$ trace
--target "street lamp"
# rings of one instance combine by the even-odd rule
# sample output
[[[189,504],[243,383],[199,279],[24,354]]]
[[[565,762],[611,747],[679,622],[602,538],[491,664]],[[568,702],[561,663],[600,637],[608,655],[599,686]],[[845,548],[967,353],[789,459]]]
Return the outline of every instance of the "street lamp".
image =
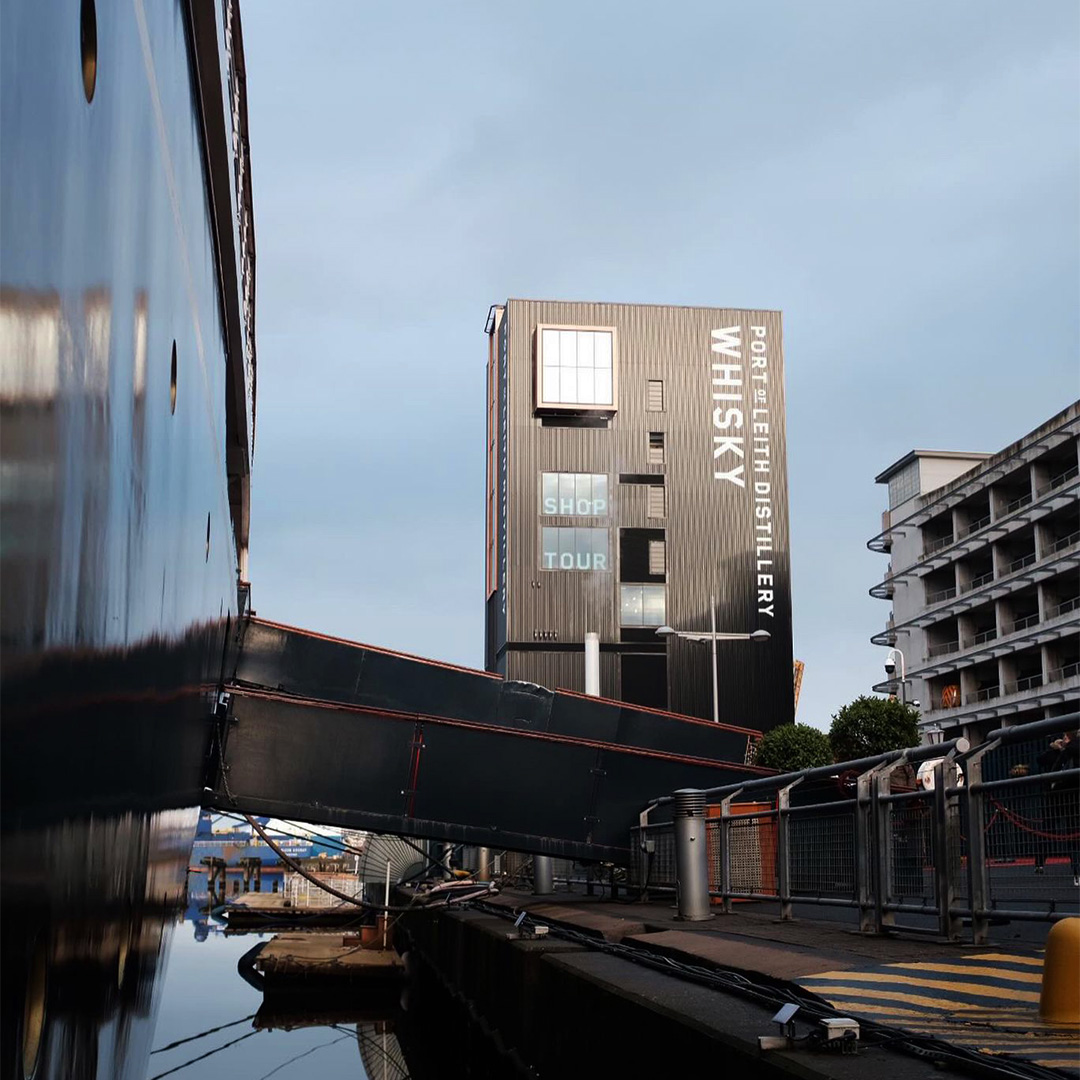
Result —
[[[888,652],[884,666],[885,672],[890,681],[896,672],[896,662],[894,657],[898,657],[900,665],[900,699],[902,704],[906,704],[905,698],[906,694],[905,688],[906,678],[906,665],[903,652],[898,648],[892,647]]]
[[[718,688],[717,641],[735,640],[761,642],[769,641],[771,634],[766,630],[758,630],[748,633],[738,633],[716,632],[716,604],[715,595],[710,598],[711,632],[696,632],[678,631],[667,625],[657,628],[656,633],[664,638],[672,636],[698,642],[711,642],[712,660],[713,706],[713,721],[719,724]]]

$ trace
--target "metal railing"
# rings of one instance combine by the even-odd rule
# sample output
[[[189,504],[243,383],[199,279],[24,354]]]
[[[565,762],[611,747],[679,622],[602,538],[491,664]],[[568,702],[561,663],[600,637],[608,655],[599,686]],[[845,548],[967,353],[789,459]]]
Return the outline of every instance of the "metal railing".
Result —
[[[992,569],[978,576],[971,578],[968,582],[960,584],[959,591],[962,594],[975,590],[981,586],[990,582],[995,578]]]
[[[1035,552],[1031,552],[1009,563],[1006,569],[1006,573],[1011,573],[1017,571],[1033,564],[1036,560],[1036,556]]]
[[[1048,612],[1048,617],[1052,618],[1076,610],[1080,605],[1080,596],[1076,596],[1064,601],[1059,604]]]
[[[992,519],[989,513],[983,517],[964,526],[957,530],[957,539],[961,539],[968,536],[990,524]]]
[[[970,700],[976,702],[989,700],[1000,696],[1000,686],[989,686],[973,691]]]
[[[1074,662],[1052,670],[1048,671],[1048,682],[1059,682],[1077,676],[1080,672],[1080,663]]]
[[[1080,825],[1080,768],[1062,736],[1080,725],[1080,713],[994,731],[982,745],[971,750],[964,739],[717,788],[701,793],[709,801],[705,823],[708,893],[715,910],[730,912],[737,901],[774,901],[784,919],[792,917],[793,904],[849,908],[862,931],[879,933],[892,929],[934,933],[959,941],[967,921],[975,944],[987,942],[991,920],[1052,921],[1080,913]],[[673,805],[669,795],[651,802],[631,838],[631,883],[643,890],[679,889],[679,864],[674,823],[648,821]]]
[[[1005,684],[1004,691],[1006,695],[1019,692],[1025,690],[1037,688],[1043,685],[1043,679],[1041,673],[1014,680]]]
[[[1005,514],[1008,514],[1026,505],[1030,504],[1033,500],[1033,495],[1029,492],[1011,501],[1006,505]]]
[[[1050,549],[1051,553],[1056,553],[1075,544],[1080,541],[1080,531],[1076,531],[1072,533],[1059,538],[1050,545]]]
[[[944,589],[926,594],[926,602],[928,606],[933,605],[941,601],[955,598],[957,594],[956,587],[949,587]]]
[[[997,639],[997,632],[996,628],[990,628],[974,635],[971,641],[972,646],[976,646]]]
[[[934,553],[947,547],[955,542],[953,535],[946,535],[924,543],[924,556]]]
[[[1050,478],[1045,487],[1039,488],[1039,496],[1051,491],[1077,476],[1080,471],[1077,466],[1073,466],[1058,474]]]
[[[927,649],[927,658],[929,659],[949,654],[960,650],[961,646],[959,640],[952,641],[930,645]]]
[[[1014,621],[1010,624],[1008,632],[1010,633],[1025,629],[1038,624],[1040,620],[1037,612],[1035,612]]]

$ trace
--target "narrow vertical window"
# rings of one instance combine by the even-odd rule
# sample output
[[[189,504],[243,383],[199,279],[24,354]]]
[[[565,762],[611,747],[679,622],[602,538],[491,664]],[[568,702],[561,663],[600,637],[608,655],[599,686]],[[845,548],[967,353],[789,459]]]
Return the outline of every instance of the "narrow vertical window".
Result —
[[[663,465],[665,461],[665,441],[663,432],[650,432],[648,438],[648,455],[647,459],[649,464]]]
[[[666,489],[661,485],[650,485],[647,489],[647,516],[654,518],[661,518],[666,516]]]
[[[662,380],[649,380],[647,386],[647,411],[654,412],[663,412],[665,408],[664,389],[664,384]]]
[[[649,540],[648,545],[648,569],[650,575],[666,575],[666,542],[662,540]]]

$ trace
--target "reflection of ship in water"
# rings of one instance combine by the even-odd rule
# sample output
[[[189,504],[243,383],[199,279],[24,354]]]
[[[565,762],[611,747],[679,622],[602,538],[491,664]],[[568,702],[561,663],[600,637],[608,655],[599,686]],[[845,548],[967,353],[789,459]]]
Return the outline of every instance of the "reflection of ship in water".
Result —
[[[230,866],[238,866],[243,859],[257,859],[265,866],[281,866],[280,857],[254,830],[248,823],[229,816],[204,812],[200,816],[192,851],[192,866],[199,866],[204,858],[222,859]],[[351,850],[362,851],[362,841],[354,834],[347,835],[345,830],[322,826],[317,834],[298,832],[302,827],[292,823],[287,831],[268,827],[269,819],[262,817],[257,819],[280,850],[294,860],[340,858],[346,845]]]

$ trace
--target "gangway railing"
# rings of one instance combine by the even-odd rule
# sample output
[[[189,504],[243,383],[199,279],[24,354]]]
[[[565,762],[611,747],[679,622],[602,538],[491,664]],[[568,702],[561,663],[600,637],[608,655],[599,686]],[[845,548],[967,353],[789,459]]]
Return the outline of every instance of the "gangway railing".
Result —
[[[959,941],[966,921],[976,944],[986,943],[991,923],[1003,920],[1053,921],[1080,913],[1080,770],[1076,763],[1078,713],[998,730],[974,749],[963,739],[703,790],[705,858],[711,910],[730,912],[738,901],[778,902],[782,919],[792,918],[794,904],[850,908],[863,932],[883,933],[893,929],[930,932]],[[676,821],[655,819],[679,816],[674,794],[652,800],[631,836],[631,884],[642,890],[674,889],[679,893],[680,912],[700,910],[685,893],[688,878],[679,865],[693,855],[679,846]]]

